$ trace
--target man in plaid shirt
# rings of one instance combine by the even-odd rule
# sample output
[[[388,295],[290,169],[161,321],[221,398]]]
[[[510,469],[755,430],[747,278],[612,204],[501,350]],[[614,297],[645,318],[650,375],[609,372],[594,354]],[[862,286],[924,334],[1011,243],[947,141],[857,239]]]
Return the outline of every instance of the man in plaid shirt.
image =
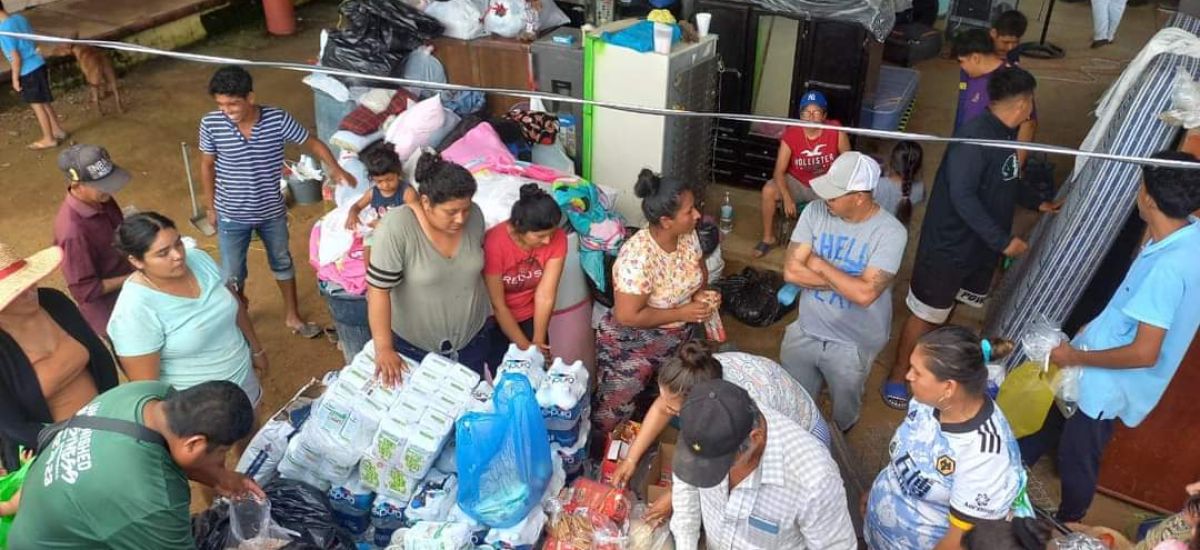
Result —
[[[697,549],[701,525],[705,530],[708,549],[791,549],[856,550],[857,544],[841,476],[826,448],[815,438],[786,417],[768,410],[760,411],[746,391],[722,379],[696,384],[680,411],[681,431],[673,465],[675,495],[684,484],[697,487],[701,496],[698,510],[693,499],[674,498],[674,513],[670,524],[677,550]]]

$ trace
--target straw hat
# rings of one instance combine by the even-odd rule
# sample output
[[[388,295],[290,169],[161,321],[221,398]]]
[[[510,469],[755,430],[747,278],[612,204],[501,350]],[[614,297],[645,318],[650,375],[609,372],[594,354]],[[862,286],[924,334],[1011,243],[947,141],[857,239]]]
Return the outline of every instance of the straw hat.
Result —
[[[5,243],[0,242],[0,310],[4,309],[19,295],[53,272],[61,263],[63,254],[62,249],[57,246],[50,247],[23,258]]]

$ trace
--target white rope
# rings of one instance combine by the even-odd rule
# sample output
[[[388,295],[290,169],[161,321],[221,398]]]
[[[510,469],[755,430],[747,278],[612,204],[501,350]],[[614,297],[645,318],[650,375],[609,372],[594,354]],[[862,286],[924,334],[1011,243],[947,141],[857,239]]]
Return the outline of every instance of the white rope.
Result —
[[[164,50],[135,44],[110,41],[72,39],[46,35],[0,31],[1,36],[51,43],[88,45],[102,48],[209,64],[269,68],[308,73],[319,73],[335,76],[395,84],[401,86],[456,91],[477,91],[485,93],[527,97],[559,102],[593,106],[628,112],[660,116],[720,119],[834,130],[862,136],[891,140],[908,140],[926,142],[970,144],[989,148],[1014,149],[1145,165],[1191,169],[1200,169],[1200,164],[1193,162],[1146,158],[1087,151],[1066,147],[1045,144],[1000,140],[989,140],[943,137],[934,135],[820,124],[779,117],[726,113],[703,112],[647,107],[614,102],[589,100],[538,91],[477,87],[373,75],[298,63],[251,60]]]

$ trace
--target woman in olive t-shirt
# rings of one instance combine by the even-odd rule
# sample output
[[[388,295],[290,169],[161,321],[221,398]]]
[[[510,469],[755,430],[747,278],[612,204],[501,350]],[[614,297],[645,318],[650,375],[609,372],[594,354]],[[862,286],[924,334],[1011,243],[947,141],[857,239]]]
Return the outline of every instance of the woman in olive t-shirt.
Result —
[[[397,353],[419,360],[430,352],[438,353],[462,364],[481,374],[488,359],[492,330],[490,302],[482,275],[484,256],[482,246],[485,225],[482,212],[472,201],[477,186],[473,176],[461,166],[443,160],[435,154],[424,154],[418,162],[414,178],[418,186],[419,207],[405,206],[391,210],[383,218],[376,232],[367,274],[368,317],[376,352],[377,372],[387,384],[397,383],[404,366]]]

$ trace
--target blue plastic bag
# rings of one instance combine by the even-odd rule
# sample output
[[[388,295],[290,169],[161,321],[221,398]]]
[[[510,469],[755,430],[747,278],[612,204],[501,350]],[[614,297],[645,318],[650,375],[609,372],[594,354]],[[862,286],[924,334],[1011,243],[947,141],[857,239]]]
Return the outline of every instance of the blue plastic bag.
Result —
[[[469,412],[456,421],[456,459],[459,470],[458,503],[465,513],[480,523],[495,528],[508,528],[522,521],[541,501],[552,472],[551,458],[547,432],[534,391],[526,377],[515,373],[505,373],[497,384],[493,398],[495,413]]]

